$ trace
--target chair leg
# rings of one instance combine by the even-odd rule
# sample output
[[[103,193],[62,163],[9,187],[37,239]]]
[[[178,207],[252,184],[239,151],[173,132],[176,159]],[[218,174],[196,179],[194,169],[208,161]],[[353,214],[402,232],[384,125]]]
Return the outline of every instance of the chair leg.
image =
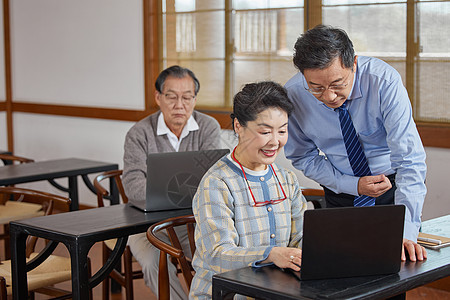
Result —
[[[109,300],[110,282],[110,278],[108,274],[104,280],[102,286],[102,299],[105,300]],[[110,253],[109,249],[108,248],[105,243],[102,243],[102,265],[105,265],[108,257],[109,257]]]
[[[158,299],[163,300],[170,300],[170,291],[169,280],[167,260],[169,255],[167,255],[162,251],[160,251],[159,265],[158,282]]]
[[[132,259],[132,255],[130,249],[128,245],[125,249],[123,258],[124,262],[125,283],[126,296],[126,300],[132,300],[134,299],[133,290],[133,280]]]
[[[0,277],[0,300],[7,300],[6,287],[6,282],[4,278],[2,277]]]
[[[5,260],[9,260],[11,259],[10,250],[10,246],[9,229],[9,224],[4,224],[3,229],[3,233],[5,237],[3,240],[4,240],[4,254]]]

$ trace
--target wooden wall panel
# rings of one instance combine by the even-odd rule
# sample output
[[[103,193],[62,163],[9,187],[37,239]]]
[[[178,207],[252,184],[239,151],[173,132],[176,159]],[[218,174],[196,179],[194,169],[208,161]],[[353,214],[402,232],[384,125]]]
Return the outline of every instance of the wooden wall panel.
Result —
[[[420,135],[424,146],[431,147],[450,148],[450,124],[420,124],[420,122],[417,126]]]
[[[104,119],[128,121],[138,121],[156,110],[156,109],[148,111],[129,110],[102,108],[88,108],[80,106],[49,105],[45,104],[40,104],[21,102],[13,102],[12,109],[15,112],[20,112],[42,114],[78,117],[93,118]]]
[[[11,58],[10,35],[10,30],[9,7],[9,0],[3,0],[3,21],[4,49],[4,54],[5,76],[5,103],[6,117],[7,137],[8,149],[10,152],[14,152],[13,125],[12,114],[12,105],[11,74]]]

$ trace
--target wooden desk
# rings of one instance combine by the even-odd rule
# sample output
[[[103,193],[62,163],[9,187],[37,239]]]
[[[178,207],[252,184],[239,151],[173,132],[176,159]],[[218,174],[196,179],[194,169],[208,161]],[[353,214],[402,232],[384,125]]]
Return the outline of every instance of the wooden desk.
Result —
[[[52,215],[19,221],[10,222],[12,266],[13,299],[27,299],[27,275],[25,270],[29,271],[38,265],[52,253],[58,242],[62,242],[68,249],[70,254],[72,267],[72,287],[73,299],[85,300],[89,298],[89,289],[94,287],[102,281],[111,271],[118,262],[124,250],[129,235],[146,231],[150,225],[170,217],[185,215],[193,213],[190,209],[145,213],[127,204],[111,206]],[[92,277],[88,279],[88,265],[87,258],[90,248],[97,242],[118,237],[115,249],[105,265]],[[28,235],[36,236],[51,240],[44,251],[35,259],[27,264],[25,260],[25,243]]]
[[[25,164],[11,165],[0,167],[0,186],[24,183],[44,180],[48,180],[52,185],[59,189],[68,193],[71,200],[71,210],[78,210],[79,206],[78,187],[77,176],[81,176],[87,187],[95,194],[95,189],[92,184],[87,175],[90,174],[119,169],[117,164],[74,158],[62,159],[44,161]],[[117,189],[112,179],[110,180],[111,196],[111,204],[115,204],[119,203],[119,197]],[[68,188],[63,187],[54,181],[54,179],[68,177]]]
[[[213,276],[213,299],[227,299],[236,293],[248,296],[264,299],[371,299],[387,298],[401,294],[407,291],[445,277],[450,276],[450,246],[439,250],[433,250],[427,249],[428,259],[421,262],[413,262],[409,261],[402,263],[400,273],[388,275],[360,277],[326,280],[316,280],[300,281],[290,274],[283,271],[276,267],[265,267],[258,269],[248,267],[219,274]],[[423,232],[450,237],[450,215],[423,222]]]

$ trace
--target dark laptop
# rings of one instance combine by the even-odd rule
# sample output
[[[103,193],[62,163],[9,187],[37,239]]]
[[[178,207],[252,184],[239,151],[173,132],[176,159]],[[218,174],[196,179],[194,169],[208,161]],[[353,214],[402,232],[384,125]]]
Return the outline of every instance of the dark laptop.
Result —
[[[147,172],[146,201],[142,202],[142,206],[136,206],[140,209],[146,212],[190,208],[199,183],[206,171],[222,157],[230,152],[228,149],[217,149],[215,150],[207,150],[182,152],[153,153],[148,155],[147,160]]]
[[[338,278],[396,273],[400,270],[404,221],[405,207],[401,205],[387,205],[383,206],[334,208],[307,210],[304,215],[304,220],[301,270],[299,275],[301,280]]]

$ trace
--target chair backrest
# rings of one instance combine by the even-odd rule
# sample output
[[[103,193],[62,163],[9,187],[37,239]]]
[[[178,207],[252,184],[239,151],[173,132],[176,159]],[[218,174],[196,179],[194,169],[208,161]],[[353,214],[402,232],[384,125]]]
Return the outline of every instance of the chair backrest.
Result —
[[[44,215],[49,215],[53,213],[53,209],[55,206],[60,207],[65,207],[67,212],[70,207],[71,200],[68,198],[57,195],[35,190],[13,187],[0,187],[0,203],[4,203],[4,200],[8,200],[12,198],[16,201],[26,202],[38,204],[42,205],[42,208],[44,212]],[[27,243],[27,247],[26,251],[27,257],[33,252],[37,241],[37,237],[30,237]]]
[[[110,171],[104,172],[100,174],[94,179],[93,184],[96,190],[97,194],[98,207],[103,207],[104,203],[103,199],[109,197],[110,193],[102,186],[100,182],[106,179],[109,179],[114,178],[114,181],[119,191],[119,193],[122,199],[123,203],[128,203],[128,199],[125,193],[121,178],[121,176],[123,172],[122,170],[114,170]]]
[[[147,238],[152,244],[160,250],[158,285],[158,295],[160,300],[170,300],[169,281],[167,259],[167,254],[175,258],[177,261],[181,269],[183,277],[189,290],[193,277],[193,270],[185,255],[178,237],[174,229],[176,227],[183,226],[187,227],[189,241],[191,254],[193,256],[196,248],[194,239],[195,219],[193,215],[188,215],[186,216],[174,217],[157,223],[151,226],[147,231]],[[158,238],[158,232],[163,230],[166,230],[168,234],[171,244],[165,242]]]
[[[308,188],[302,188],[302,193],[304,197],[305,195],[306,200],[312,202],[315,209],[324,208],[326,207],[324,190],[322,189]]]
[[[29,163],[34,162],[34,160],[29,158],[22,157],[8,154],[0,154],[0,160],[2,160],[5,165],[9,164],[20,163],[20,164],[25,163]]]

